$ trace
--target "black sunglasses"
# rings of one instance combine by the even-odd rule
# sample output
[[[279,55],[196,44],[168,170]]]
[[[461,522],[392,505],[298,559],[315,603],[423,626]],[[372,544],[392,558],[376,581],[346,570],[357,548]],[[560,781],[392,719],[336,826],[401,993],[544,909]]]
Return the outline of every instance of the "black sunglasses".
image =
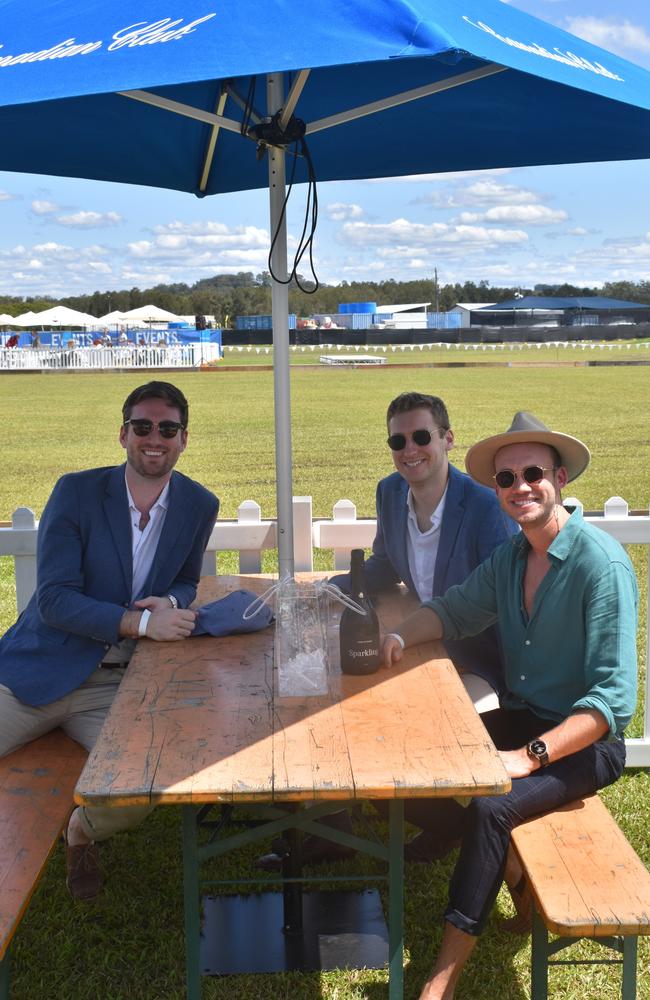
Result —
[[[520,470],[511,470],[507,469],[501,470],[493,476],[496,483],[500,488],[505,489],[511,488],[514,484],[518,473],[520,473],[523,480],[530,485],[538,483],[543,479],[546,472],[551,472],[556,471],[557,467],[545,468],[539,466],[533,465]]]
[[[124,421],[124,426],[130,425],[135,435],[139,437],[145,437],[152,433],[153,429],[157,429],[161,437],[168,439],[173,439],[184,426],[179,422],[171,420],[164,420],[156,424],[152,420],[141,418],[135,418]]]
[[[423,447],[429,445],[432,439],[433,435],[431,431],[427,429],[416,429],[410,436],[415,444]],[[389,436],[387,440],[387,444],[391,450],[396,451],[402,450],[406,447],[407,441],[407,436],[401,433],[397,433]]]

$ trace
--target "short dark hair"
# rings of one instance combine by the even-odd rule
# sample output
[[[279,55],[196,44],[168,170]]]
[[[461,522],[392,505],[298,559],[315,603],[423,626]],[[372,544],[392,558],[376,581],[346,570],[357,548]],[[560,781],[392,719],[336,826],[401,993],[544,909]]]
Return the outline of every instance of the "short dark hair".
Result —
[[[435,422],[441,431],[447,431],[451,428],[446,406],[441,398],[416,392],[405,392],[393,399],[388,407],[386,420],[388,426],[393,416],[421,408],[429,410]]]
[[[134,389],[127,398],[122,406],[123,423],[130,419],[133,407],[147,399],[162,399],[171,407],[179,409],[182,427],[187,429],[189,418],[189,406],[186,398],[179,388],[170,383],[162,381],[151,381]]]

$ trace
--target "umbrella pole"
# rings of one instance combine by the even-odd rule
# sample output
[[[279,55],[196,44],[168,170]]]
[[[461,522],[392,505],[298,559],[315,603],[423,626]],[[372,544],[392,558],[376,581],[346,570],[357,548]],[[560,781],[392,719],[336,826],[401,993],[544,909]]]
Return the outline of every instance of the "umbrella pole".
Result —
[[[279,579],[294,575],[293,515],[292,508],[292,466],[288,299],[288,285],[272,280],[272,305],[274,364],[274,387],[277,531],[279,566]],[[268,147],[271,240],[280,226],[271,257],[272,272],[283,280],[287,278],[287,242],[286,215],[282,215],[285,193],[285,152],[277,147]],[[267,78],[267,105],[270,116],[284,105],[283,79],[281,74],[270,74]]]

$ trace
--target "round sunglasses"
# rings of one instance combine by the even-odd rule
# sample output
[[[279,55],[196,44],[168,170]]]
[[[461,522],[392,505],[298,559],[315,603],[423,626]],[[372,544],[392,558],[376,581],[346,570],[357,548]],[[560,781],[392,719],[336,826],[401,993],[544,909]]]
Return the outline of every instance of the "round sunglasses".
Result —
[[[511,488],[514,484],[519,473],[523,481],[530,485],[536,484],[542,480],[546,472],[551,472],[556,471],[557,467],[547,468],[534,465],[520,470],[515,470],[503,469],[496,473],[493,478],[498,486],[503,489]]]
[[[429,429],[417,429],[409,435],[415,444],[422,447],[429,445],[434,435]],[[390,449],[394,451],[399,451],[405,449],[407,442],[407,436],[402,433],[396,433],[388,436],[387,443]],[[440,431],[441,436],[445,431]]]
[[[130,425],[135,435],[139,437],[145,437],[152,433],[153,429],[157,429],[161,437],[168,439],[173,439],[184,426],[179,422],[171,420],[164,420],[156,424],[151,420],[143,418],[135,418],[124,421],[124,426]]]

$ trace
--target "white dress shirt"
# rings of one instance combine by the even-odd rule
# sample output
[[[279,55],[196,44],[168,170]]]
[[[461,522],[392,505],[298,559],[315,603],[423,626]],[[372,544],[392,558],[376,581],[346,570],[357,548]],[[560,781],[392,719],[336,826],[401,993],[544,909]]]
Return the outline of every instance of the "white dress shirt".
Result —
[[[430,519],[431,525],[424,533],[419,529],[412,492],[409,488],[407,496],[408,515],[407,520],[407,551],[409,568],[419,598],[423,601],[432,599],[433,581],[440,537],[440,527],[443,516],[448,486],[442,496]]]
[[[131,602],[149,595],[142,592],[154,559],[162,531],[168,507],[169,481],[150,510],[148,523],[140,530],[141,513],[137,508],[126,482],[126,489],[132,533],[132,583]],[[135,646],[136,639],[125,638],[118,644],[111,647],[103,658],[103,662],[129,662]]]

